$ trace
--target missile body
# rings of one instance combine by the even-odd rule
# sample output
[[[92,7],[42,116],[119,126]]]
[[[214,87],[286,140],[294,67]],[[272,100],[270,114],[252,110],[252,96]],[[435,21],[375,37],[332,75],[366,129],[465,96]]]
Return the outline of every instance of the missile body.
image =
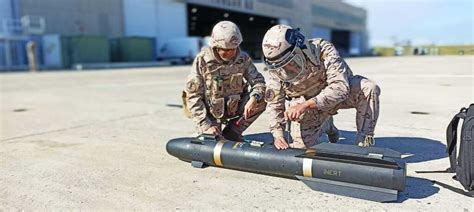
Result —
[[[406,173],[405,164],[388,157],[399,158],[401,154],[392,150],[372,147],[366,148],[350,145],[322,143],[310,149],[294,149],[278,150],[272,145],[254,141],[246,142],[235,142],[227,140],[218,140],[212,136],[203,135],[196,138],[178,138],[170,140],[167,144],[168,153],[184,161],[191,162],[193,166],[201,168],[207,165],[239,170],[300,180],[314,190],[381,202],[397,200],[398,192],[404,190]]]

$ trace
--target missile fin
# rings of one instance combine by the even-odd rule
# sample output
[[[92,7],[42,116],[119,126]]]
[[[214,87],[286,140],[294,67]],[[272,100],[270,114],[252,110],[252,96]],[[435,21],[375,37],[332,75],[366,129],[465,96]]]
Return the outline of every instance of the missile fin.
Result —
[[[398,192],[397,190],[382,188],[370,186],[335,181],[324,179],[306,177],[297,175],[296,178],[300,180],[313,190],[351,197],[369,200],[379,202],[388,202],[397,200]]]
[[[205,164],[203,162],[199,161],[191,161],[191,163],[192,167],[197,168],[204,168],[205,166]]]

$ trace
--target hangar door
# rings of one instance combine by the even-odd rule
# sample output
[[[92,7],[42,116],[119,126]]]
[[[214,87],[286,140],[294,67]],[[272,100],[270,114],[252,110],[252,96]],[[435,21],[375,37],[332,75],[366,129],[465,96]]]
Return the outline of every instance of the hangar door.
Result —
[[[264,35],[267,30],[274,25],[277,24],[277,19],[275,18],[256,15],[248,13],[244,13],[221,9],[192,4],[187,4],[188,26],[188,35],[191,36],[202,36],[200,37],[210,36],[213,27],[218,21],[227,20],[234,22],[239,26],[244,40],[241,46],[241,48],[245,51],[255,60],[262,58],[261,43]]]
[[[321,38],[326,40],[331,41],[331,29],[324,27],[317,26],[313,26],[312,31],[312,36],[309,38]]]
[[[350,43],[350,31],[346,30],[334,30],[332,31],[331,32],[331,40],[334,45],[338,51],[341,56],[347,56],[349,55]]]

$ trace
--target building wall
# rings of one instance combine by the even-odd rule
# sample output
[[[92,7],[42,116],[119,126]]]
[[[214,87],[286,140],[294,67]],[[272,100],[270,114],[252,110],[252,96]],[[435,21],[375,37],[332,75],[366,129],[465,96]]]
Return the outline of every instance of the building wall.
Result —
[[[0,3],[0,20],[7,18],[9,19],[12,18],[12,8],[11,1],[9,0],[1,0]]]
[[[124,18],[124,23],[125,29],[124,34],[127,36],[151,36],[155,37],[158,32],[158,24],[157,22],[158,16],[157,9],[156,0],[141,0],[139,5],[136,2],[136,0],[123,0]]]
[[[335,29],[341,30],[358,31],[366,31],[366,11],[360,8],[355,7],[347,4],[339,0],[319,0],[317,1],[313,1],[311,5],[311,11],[313,19],[313,25],[319,25],[329,27]]]
[[[13,10],[12,5],[10,0],[0,0],[0,35],[5,34],[7,34],[9,30],[5,28],[4,23],[7,21],[11,20],[13,17]]]
[[[163,43],[172,38],[179,38],[188,36],[187,31],[187,17],[186,4],[172,0],[141,0],[139,5],[136,0],[123,0],[124,4],[124,10],[125,36],[147,36],[156,38],[156,49],[159,49]]]
[[[159,29],[158,27],[157,45],[161,45],[167,40],[172,38],[176,38],[183,37],[187,36],[187,14],[186,5],[182,3],[177,2],[170,0],[159,0],[158,9],[158,13],[162,15],[158,17],[158,23]]]
[[[220,8],[235,11],[261,15],[279,19],[281,23],[288,24],[294,27],[299,27],[303,33],[308,37],[317,37],[330,38],[331,30],[346,30],[354,34],[351,40],[355,41],[351,46],[352,52],[358,52],[362,54],[366,53],[367,49],[367,29],[366,24],[367,14],[365,10],[345,3],[340,0],[175,0],[178,2],[185,2]]]
[[[310,37],[315,37],[322,38],[326,40],[331,40],[331,29],[326,27],[313,26],[312,32]]]
[[[123,19],[122,0],[18,0],[19,16],[31,15],[32,16],[41,16],[45,18],[46,24],[46,29],[45,33],[52,34],[75,35],[81,34],[94,35],[101,35],[109,37],[123,36]]]
[[[242,12],[257,14],[276,18],[287,19],[291,25],[301,27],[306,34],[311,34],[311,28],[313,25],[318,26],[322,26],[341,30],[360,31],[366,30],[366,10],[355,7],[345,3],[340,0],[175,0],[179,2],[187,2]]]
[[[52,34],[75,35],[79,34],[96,35],[103,35],[108,37],[129,36],[147,36],[156,38],[157,49],[168,39],[188,36],[186,3],[192,3],[201,5],[276,18],[282,23],[286,23],[296,27],[300,27],[303,33],[310,38],[321,34],[328,35],[326,30],[348,30],[356,37],[351,40],[358,43],[351,46],[352,49],[359,45],[362,54],[367,47],[366,11],[362,9],[348,5],[340,0],[12,0],[0,0],[2,4],[16,2],[19,17],[26,15],[41,16],[46,20],[46,33]],[[0,5],[3,10],[6,6]]]
[[[361,49],[362,41],[361,43],[362,38],[361,33],[357,32],[351,32],[350,37],[350,43],[349,54],[352,55],[357,55],[361,54]]]

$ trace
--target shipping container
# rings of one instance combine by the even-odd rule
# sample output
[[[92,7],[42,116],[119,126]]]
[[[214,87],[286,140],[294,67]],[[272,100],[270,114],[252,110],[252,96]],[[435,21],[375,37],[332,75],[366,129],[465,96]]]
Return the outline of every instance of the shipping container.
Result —
[[[63,68],[65,67],[63,62],[62,53],[62,47],[61,36],[56,34],[52,34],[48,35],[44,35],[42,39],[43,46],[42,50],[43,56],[44,68],[49,69],[54,69]]]
[[[75,36],[45,35],[42,40],[43,44],[43,49],[42,47],[44,66],[47,68],[74,68],[74,64],[95,63],[106,63],[110,62],[110,45],[108,40],[102,36],[93,36],[87,35]]]
[[[74,64],[91,63],[105,63],[110,62],[110,46],[108,41],[105,37],[101,36],[86,36],[83,35],[79,36],[64,37],[62,40],[64,48],[63,49],[63,56],[66,60],[65,61],[66,68],[71,68]]]
[[[5,36],[0,38],[0,71],[25,70],[28,68],[28,63],[26,55],[26,45],[29,39],[22,37],[9,37]]]
[[[154,61],[156,57],[155,54],[155,39],[150,37],[139,37],[133,36],[135,37],[126,37],[111,39],[110,42],[110,48],[111,52],[110,53],[112,62],[141,62]]]

